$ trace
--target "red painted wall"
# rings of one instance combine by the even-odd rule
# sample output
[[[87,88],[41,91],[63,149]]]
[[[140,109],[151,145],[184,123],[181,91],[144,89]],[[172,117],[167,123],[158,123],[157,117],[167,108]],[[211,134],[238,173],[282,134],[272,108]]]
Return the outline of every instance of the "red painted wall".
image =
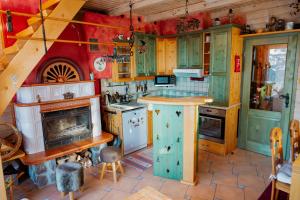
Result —
[[[59,57],[67,58],[78,64],[81,68],[84,74],[84,79],[88,81],[90,72],[94,73],[96,79],[107,78],[111,78],[111,63],[108,63],[106,68],[103,72],[99,72],[94,69],[93,65],[95,58],[107,55],[111,55],[113,50],[113,46],[99,46],[99,50],[95,52],[90,52],[89,45],[84,45],[61,43],[54,43],[54,45],[50,48],[48,52],[40,61],[24,83],[25,84],[29,84],[36,83],[36,79],[37,73],[43,64],[45,62],[49,59]],[[125,38],[129,36],[129,26],[130,22],[128,17],[120,16],[109,16],[97,13],[89,12],[85,12],[82,20],[85,21],[116,26],[127,27],[123,30],[84,25],[74,24],[68,25],[59,38],[69,40],[80,40],[87,41],[91,38],[97,38],[99,42],[110,42],[119,34],[123,34]],[[153,23],[144,23],[142,17],[139,21],[137,16],[133,20],[135,30],[138,31],[160,35],[176,34],[176,26],[177,18],[162,21]],[[0,0],[0,5],[1,9],[35,14],[38,13],[39,4],[39,0],[28,0],[24,1],[20,0]],[[4,28],[4,39],[7,34],[13,35],[27,27],[26,17],[13,16],[14,33],[7,33]],[[197,13],[190,16],[199,19],[200,23],[199,30],[209,27],[212,23],[209,13]],[[245,23],[245,18],[236,15],[234,22],[241,24]],[[10,39],[5,39],[5,46],[11,46],[15,41]],[[5,28],[6,15],[2,15],[2,22]],[[227,23],[226,17],[220,19],[223,24]],[[96,91],[99,91],[99,85],[97,85]],[[100,81],[96,81],[97,84]]]

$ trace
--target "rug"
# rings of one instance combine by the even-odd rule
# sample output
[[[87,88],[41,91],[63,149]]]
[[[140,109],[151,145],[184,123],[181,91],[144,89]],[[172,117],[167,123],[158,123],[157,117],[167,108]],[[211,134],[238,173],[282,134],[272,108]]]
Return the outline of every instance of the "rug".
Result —
[[[269,184],[265,190],[261,195],[258,200],[270,200],[271,198],[272,183],[269,183]],[[285,192],[279,191],[278,198],[278,200],[286,200],[287,198],[287,194]]]
[[[152,157],[152,149],[144,149],[146,150],[139,151],[128,155],[122,160],[125,165],[129,165],[139,170],[141,170],[143,171],[151,167],[152,167],[153,162]]]

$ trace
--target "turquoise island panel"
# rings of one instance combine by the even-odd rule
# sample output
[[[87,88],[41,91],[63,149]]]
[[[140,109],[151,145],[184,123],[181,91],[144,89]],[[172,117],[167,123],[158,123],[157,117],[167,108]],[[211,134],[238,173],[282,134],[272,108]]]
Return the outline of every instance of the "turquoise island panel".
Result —
[[[164,105],[153,105],[153,167],[154,175],[177,180],[181,180],[183,175],[183,136],[183,112],[184,106]]]

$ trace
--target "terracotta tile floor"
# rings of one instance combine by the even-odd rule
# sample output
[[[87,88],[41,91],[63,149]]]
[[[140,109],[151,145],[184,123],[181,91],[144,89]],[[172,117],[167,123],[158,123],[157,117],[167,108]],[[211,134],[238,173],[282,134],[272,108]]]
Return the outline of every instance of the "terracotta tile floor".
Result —
[[[85,170],[85,181],[84,192],[75,192],[75,197],[81,200],[96,200],[100,199],[107,200],[121,200],[144,187],[149,186],[155,188],[165,194],[174,199],[187,200],[256,200],[263,191],[269,182],[268,178],[271,171],[271,161],[269,157],[243,150],[237,149],[234,154],[223,157],[203,151],[199,151],[199,157],[198,161],[199,167],[198,171],[199,183],[195,186],[187,186],[175,181],[153,176],[152,173],[152,168],[142,171],[136,169],[129,166],[125,166],[125,175],[120,177],[118,183],[114,184],[111,173],[106,174],[103,182],[99,182],[98,168],[95,167]],[[25,197],[31,200],[53,200],[60,199],[60,194],[54,185],[41,189],[36,188],[29,179],[15,188],[15,199],[20,199]]]

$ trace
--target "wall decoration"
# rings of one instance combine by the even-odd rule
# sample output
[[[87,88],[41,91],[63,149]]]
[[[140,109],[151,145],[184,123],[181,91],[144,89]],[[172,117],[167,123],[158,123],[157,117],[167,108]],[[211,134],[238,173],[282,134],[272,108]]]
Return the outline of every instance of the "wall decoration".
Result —
[[[198,30],[200,26],[200,22],[197,18],[193,18],[189,19],[188,17],[189,13],[188,12],[188,0],[186,0],[185,11],[185,16],[181,17],[177,23],[176,27],[177,33],[182,33],[187,32],[193,30]]]
[[[105,70],[106,66],[106,59],[103,57],[99,57],[95,59],[94,62],[94,67],[96,71],[101,72]]]
[[[299,3],[300,5],[300,0],[296,0],[295,2],[288,5],[291,9],[290,14],[292,16],[296,16],[300,11],[300,7]]]

